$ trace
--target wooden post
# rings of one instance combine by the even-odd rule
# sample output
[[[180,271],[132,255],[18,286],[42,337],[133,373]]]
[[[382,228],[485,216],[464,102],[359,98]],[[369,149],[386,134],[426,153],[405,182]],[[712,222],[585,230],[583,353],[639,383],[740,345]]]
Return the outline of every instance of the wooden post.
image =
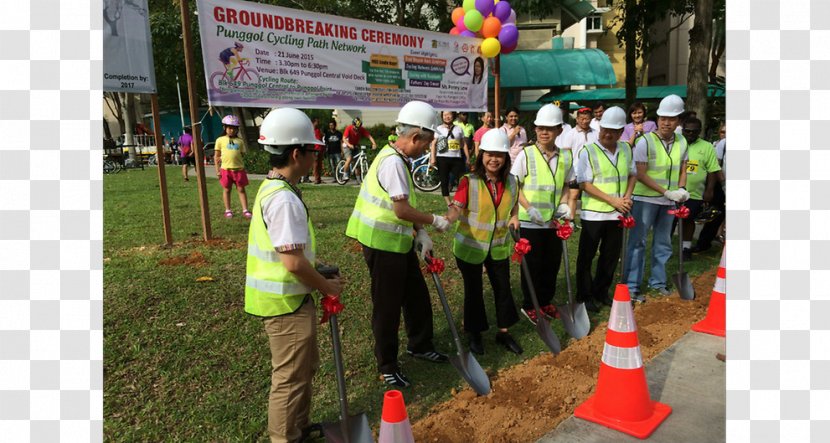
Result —
[[[190,20],[188,4],[188,0],[180,0],[180,8],[182,27],[183,43],[188,91],[189,105],[196,166],[195,164],[203,231],[203,238],[206,242],[212,238],[205,178],[203,145],[200,134],[201,130],[198,112],[198,98],[195,92],[196,88],[194,73],[194,66],[192,50],[193,46],[190,29]]]
[[[166,178],[164,145],[159,112],[158,101],[158,97],[155,93],[151,95],[151,104],[153,117],[154,133],[156,143],[156,153],[160,190],[165,246],[172,247],[173,240],[172,236]]]
[[[494,83],[494,127],[497,128],[501,127],[500,116],[500,55],[495,56]]]

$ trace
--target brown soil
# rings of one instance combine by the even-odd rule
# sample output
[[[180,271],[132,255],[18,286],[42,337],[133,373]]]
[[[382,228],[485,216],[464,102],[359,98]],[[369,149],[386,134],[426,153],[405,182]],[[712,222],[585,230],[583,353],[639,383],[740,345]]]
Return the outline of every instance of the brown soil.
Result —
[[[492,391],[489,395],[479,397],[469,388],[456,393],[453,399],[432,408],[429,413],[412,425],[416,442],[464,442],[499,443],[535,441],[571,415],[574,409],[593,393],[605,338],[607,322],[602,322],[585,338],[573,341],[556,357],[549,353],[541,355],[491,376]],[[647,303],[636,307],[635,314],[643,359],[649,361],[689,331],[692,324],[702,319],[705,315],[716,272],[711,270],[698,277],[694,282],[697,299],[691,302],[681,300],[677,295],[659,299],[649,298]]]
[[[182,255],[169,258],[158,261],[160,265],[173,266],[178,265],[199,266],[203,266],[208,263],[206,259],[202,253],[198,252],[193,252],[188,255]]]

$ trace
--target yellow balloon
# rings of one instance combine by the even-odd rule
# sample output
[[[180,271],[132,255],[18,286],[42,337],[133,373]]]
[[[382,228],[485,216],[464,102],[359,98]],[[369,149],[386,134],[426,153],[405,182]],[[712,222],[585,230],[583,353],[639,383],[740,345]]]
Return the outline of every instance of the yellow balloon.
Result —
[[[481,46],[481,52],[484,57],[488,58],[492,58],[498,55],[501,50],[501,46],[499,40],[492,37],[484,39]]]

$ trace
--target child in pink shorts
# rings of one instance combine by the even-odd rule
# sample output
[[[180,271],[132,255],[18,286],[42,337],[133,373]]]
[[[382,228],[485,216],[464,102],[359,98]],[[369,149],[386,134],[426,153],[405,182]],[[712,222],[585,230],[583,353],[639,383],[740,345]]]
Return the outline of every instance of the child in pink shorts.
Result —
[[[248,178],[244,166],[243,155],[246,151],[245,141],[237,136],[240,123],[238,118],[234,115],[228,115],[223,118],[222,123],[226,134],[217,139],[215,143],[215,150],[214,161],[216,172],[223,190],[223,201],[225,208],[224,217],[229,218],[233,217],[230,200],[231,190],[232,185],[236,185],[243,216],[247,219],[251,219],[252,215],[248,208],[245,188],[248,184]]]

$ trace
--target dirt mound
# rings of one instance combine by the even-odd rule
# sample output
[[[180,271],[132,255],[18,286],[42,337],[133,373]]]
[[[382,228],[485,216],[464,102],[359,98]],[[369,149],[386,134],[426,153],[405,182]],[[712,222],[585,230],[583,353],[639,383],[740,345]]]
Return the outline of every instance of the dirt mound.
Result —
[[[491,376],[492,393],[478,398],[470,388],[456,393],[452,400],[436,406],[423,418],[412,425],[416,442],[459,442],[506,443],[535,441],[570,416],[575,408],[593,393],[605,339],[607,322],[598,324],[588,337],[570,343],[558,356],[544,354]],[[681,300],[677,295],[661,299],[651,299],[634,309],[643,359],[648,361],[672,344],[690,330],[691,325],[705,316],[716,273],[713,269],[694,280],[697,299],[690,302]]]
[[[169,258],[161,260],[158,262],[160,265],[171,266],[181,265],[194,266],[203,266],[208,263],[206,259],[202,253],[198,252],[193,252],[188,255],[183,255]]]

